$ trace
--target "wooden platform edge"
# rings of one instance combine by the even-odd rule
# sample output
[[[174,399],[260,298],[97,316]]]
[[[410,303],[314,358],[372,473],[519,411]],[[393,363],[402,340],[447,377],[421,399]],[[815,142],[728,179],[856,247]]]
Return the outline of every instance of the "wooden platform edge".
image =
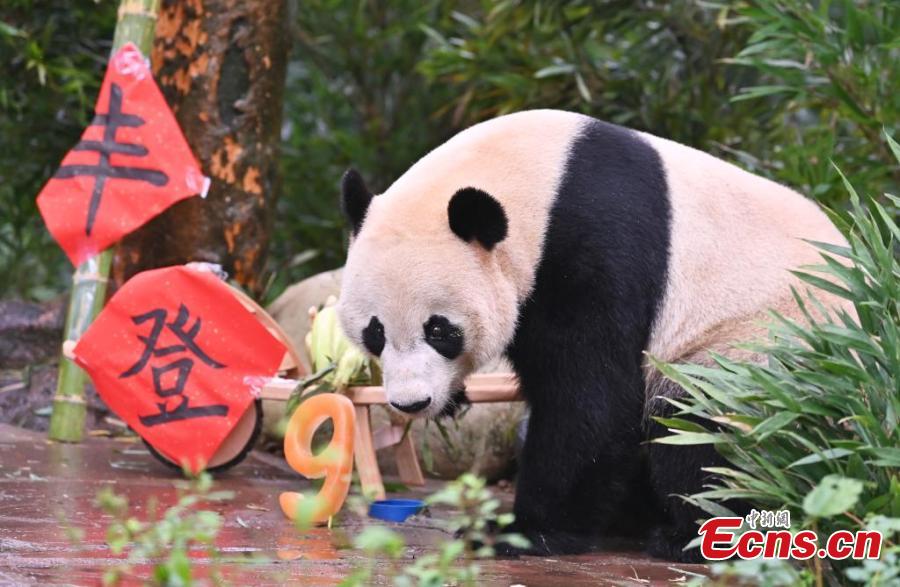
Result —
[[[466,379],[466,395],[471,403],[495,403],[517,401],[522,401],[518,385],[510,374],[478,374]],[[382,405],[388,403],[383,386],[355,386],[347,389],[345,394],[355,405]],[[279,401],[286,401],[296,386],[296,382],[288,379],[274,378],[263,386],[260,392],[260,398]]]

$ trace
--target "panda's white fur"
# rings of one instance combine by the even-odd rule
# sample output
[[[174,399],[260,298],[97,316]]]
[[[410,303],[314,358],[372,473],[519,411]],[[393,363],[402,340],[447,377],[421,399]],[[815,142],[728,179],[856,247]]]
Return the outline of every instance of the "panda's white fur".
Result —
[[[811,201],[792,190],[695,149],[644,133],[640,133],[660,155],[666,172],[672,212],[670,253],[667,286],[664,301],[651,335],[648,353],[662,360],[698,359],[709,350],[732,356],[743,354],[732,343],[757,338],[765,333],[766,314],[770,308],[792,317],[800,317],[789,287],[804,288],[789,269],[822,262],[817,249],[805,240],[844,244],[845,239],[822,211]],[[817,296],[835,305],[844,303],[820,291]]]
[[[839,244],[846,242],[822,211],[798,193],[692,148],[567,112],[540,110],[508,115],[473,126],[427,154],[382,194],[372,198],[357,181],[345,182],[344,205],[354,229],[338,308],[346,335],[363,347],[365,329],[375,317],[383,328],[382,364],[387,397],[395,407],[433,417],[445,412],[466,375],[496,356],[508,351],[533,411],[516,498],[517,529],[540,541],[544,552],[578,551],[589,519],[600,529],[628,497],[641,467],[637,463],[651,395],[678,393],[646,368],[645,353],[666,361],[706,362],[708,351],[747,358],[733,344],[763,337],[768,309],[798,318],[790,287],[801,285],[789,270],[819,261],[818,252],[807,240]],[[698,515],[670,496],[701,489],[702,472],[715,455],[650,448],[651,485],[671,523],[661,532],[662,554],[678,557]],[[445,317],[465,335],[461,354],[446,358],[425,341],[423,327],[431,316]],[[462,193],[474,190],[470,196],[488,207],[454,220],[453,205]],[[610,503],[596,506],[582,487],[591,478]],[[471,238],[485,223],[495,232]],[[819,291],[826,305],[841,302]]]
[[[531,290],[540,256],[549,213],[571,141],[581,123],[581,117],[565,112],[547,110],[504,116],[463,131],[421,159],[383,193],[372,200],[365,217],[364,228],[351,244],[344,272],[339,312],[346,334],[361,345],[360,333],[374,314],[385,324],[387,343],[382,360],[385,387],[390,401],[406,405],[430,395],[434,401],[424,415],[438,415],[453,391],[472,370],[502,353],[513,336],[519,305]],[[459,189],[476,185],[499,199],[512,221],[507,239],[491,253],[457,239],[446,224],[449,198]],[[422,324],[431,314],[441,314],[464,326],[467,340],[465,356],[450,364],[422,342]]]

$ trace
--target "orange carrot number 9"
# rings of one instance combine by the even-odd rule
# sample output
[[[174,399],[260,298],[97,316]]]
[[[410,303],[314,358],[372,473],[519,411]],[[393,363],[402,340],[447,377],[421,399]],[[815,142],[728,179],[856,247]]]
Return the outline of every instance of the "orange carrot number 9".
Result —
[[[284,441],[284,448],[287,461],[291,468],[307,478],[325,478],[324,484],[317,495],[309,497],[297,492],[286,492],[281,494],[279,500],[283,512],[290,519],[310,524],[323,523],[340,510],[348,494],[352,475],[355,416],[353,403],[345,396],[334,393],[326,393],[309,398],[300,404],[289,421]],[[315,432],[328,419],[332,420],[334,429],[333,436],[327,447],[317,455],[313,455],[311,443]]]

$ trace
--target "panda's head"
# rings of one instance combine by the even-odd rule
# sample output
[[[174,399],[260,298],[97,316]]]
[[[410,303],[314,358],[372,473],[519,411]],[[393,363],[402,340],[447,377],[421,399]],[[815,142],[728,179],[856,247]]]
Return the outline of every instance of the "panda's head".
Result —
[[[503,243],[510,228],[505,210],[496,197],[478,187],[443,183],[414,187],[399,180],[387,193],[373,197],[356,171],[347,171],[342,182],[342,207],[353,234],[342,279],[339,313],[342,326],[348,337],[372,355],[380,359],[388,402],[396,409],[408,414],[435,417],[453,413],[463,388],[463,378],[485,361],[502,353],[512,335],[516,317],[516,290],[505,274]],[[424,189],[436,192],[427,194],[413,193]]]

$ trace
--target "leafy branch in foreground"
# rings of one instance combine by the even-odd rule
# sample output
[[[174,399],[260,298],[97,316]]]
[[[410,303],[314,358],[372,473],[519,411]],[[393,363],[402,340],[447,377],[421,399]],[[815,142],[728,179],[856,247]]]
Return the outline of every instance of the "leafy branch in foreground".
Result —
[[[873,198],[864,205],[848,180],[843,179],[852,204],[846,227],[848,247],[818,243],[825,264],[795,274],[812,288],[832,293],[852,303],[856,317],[843,310],[829,317],[812,291],[806,297],[795,291],[795,298],[807,320],[801,324],[774,313],[769,342],[752,348],[769,356],[768,364],[745,363],[715,356],[716,367],[658,364],[660,371],[687,390],[687,397],[672,402],[682,410],[680,416],[663,421],[674,435],[657,441],[672,444],[713,444],[732,466],[710,469],[722,484],[685,498],[712,514],[724,500],[743,499],[758,507],[790,510],[794,529],[811,528],[822,538],[837,530],[860,530],[873,525],[885,529],[885,544],[880,561],[831,561],[839,581],[864,580],[871,584],[888,584],[900,574],[900,551],[892,535],[900,523],[900,363],[900,263],[897,252],[900,235],[895,213]],[[812,559],[802,574],[779,562],[767,563],[789,584],[807,580],[820,584],[830,572],[827,561]],[[759,573],[760,560],[731,566],[735,572]],[[700,430],[686,415],[720,424],[717,431]],[[888,146],[900,162],[900,147],[888,136]],[[900,208],[900,198],[886,193],[885,200]],[[774,577],[769,584],[781,584]]]
[[[139,579],[134,574],[134,566],[154,560],[150,577],[140,578],[150,585],[193,585],[194,579],[189,553],[195,549],[204,550],[214,561],[219,557],[214,541],[222,525],[222,516],[216,512],[198,508],[204,503],[230,500],[234,495],[227,491],[212,491],[212,477],[205,472],[187,482],[178,483],[178,501],[156,519],[156,502],[149,503],[147,519],[141,520],[129,514],[129,500],[107,486],[98,493],[96,504],[104,512],[113,518],[107,529],[106,541],[113,554],[126,554],[125,561],[120,565],[109,569],[103,576],[103,585],[117,585],[126,580]],[[221,580],[214,568],[210,577],[214,584],[220,584]]]
[[[501,542],[520,547],[528,547],[527,539],[517,534],[497,534],[491,531],[494,527],[501,530],[513,522],[512,513],[498,513],[500,501],[493,497],[484,479],[467,473],[428,498],[425,502],[430,505],[444,505],[452,507],[456,513],[446,524],[446,530],[454,535],[453,539],[439,542],[434,552],[418,556],[412,564],[398,568],[399,561],[406,553],[406,542],[401,534],[385,526],[371,526],[364,529],[352,544],[368,556],[368,564],[357,569],[340,584],[344,587],[368,586],[373,580],[378,556],[389,560],[388,573],[396,587],[459,585],[477,585],[480,569],[476,559],[493,557],[494,545]]]

